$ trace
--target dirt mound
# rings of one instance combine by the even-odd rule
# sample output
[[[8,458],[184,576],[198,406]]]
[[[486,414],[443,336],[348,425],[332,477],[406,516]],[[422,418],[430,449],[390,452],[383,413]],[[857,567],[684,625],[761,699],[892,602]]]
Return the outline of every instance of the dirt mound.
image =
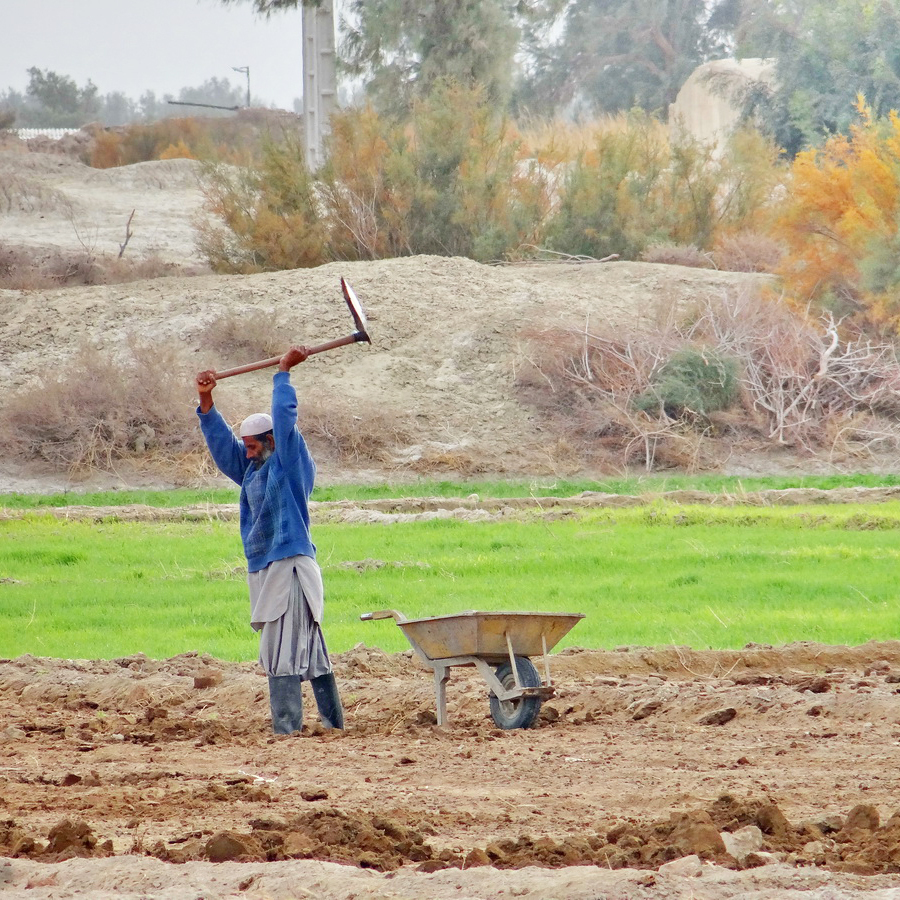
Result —
[[[827,815],[818,820],[793,825],[768,797],[739,801],[725,794],[705,809],[672,812],[668,817],[654,821],[639,818],[619,823],[607,831],[570,834],[561,839],[523,834],[464,851],[449,849],[435,850],[420,830],[380,815],[348,813],[329,808],[306,812],[286,820],[276,816],[252,820],[249,833],[221,830],[209,836],[191,832],[146,846],[137,842],[131,852],[179,864],[191,861],[228,862],[270,862],[291,859],[318,859],[387,872],[413,863],[420,872],[491,866],[501,869],[560,868],[591,865],[611,869],[656,869],[671,861],[695,856],[735,870],[752,869],[785,859],[797,866],[813,865],[865,875],[900,873],[900,812],[881,825],[878,809],[870,804],[859,804],[844,815]],[[27,833],[11,819],[0,824],[0,856],[57,863],[72,858],[104,858],[114,853],[111,840],[101,842],[87,822],[64,819],[48,831],[45,841]],[[248,802],[272,799],[264,786],[248,786],[249,776],[215,792],[219,801]],[[328,792],[306,793],[309,801],[326,800]],[[429,836],[436,833],[432,826],[425,826]]]
[[[61,369],[80,347],[115,356],[135,337],[143,344],[179,348],[187,380],[202,367],[224,368],[251,360],[225,358],[209,350],[208,327],[225,316],[267,315],[288,344],[347,336],[352,325],[340,295],[339,280],[344,275],[357,291],[369,315],[373,344],[314,357],[304,368],[300,387],[322,402],[362,418],[377,410],[395,418],[406,437],[386,459],[364,463],[379,469],[372,477],[454,471],[472,476],[488,473],[552,476],[578,469],[580,462],[517,396],[516,378],[528,357],[526,335],[559,324],[578,330],[615,323],[654,320],[667,310],[762,284],[767,276],[631,262],[486,266],[461,258],[416,257],[329,265],[314,269],[246,276],[169,277],[123,284],[0,293],[0,339],[7,351],[0,360],[0,378],[11,388],[30,385],[48,367]],[[41,253],[64,252],[117,256],[133,211],[126,259],[198,267],[194,226],[203,206],[197,161],[175,159],[98,171],[54,154],[8,152],[0,156],[0,169],[18,175],[16,201],[0,212],[7,244]],[[220,405],[234,419],[268,402],[271,373],[261,372],[231,380],[220,387]],[[12,490],[49,482],[39,473],[14,471],[9,461],[0,472]],[[191,407],[172,411],[193,428]],[[322,480],[344,475],[321,467]]]
[[[153,190],[166,192],[181,189],[197,189],[203,164],[194,159],[170,159],[137,163],[127,166],[123,166],[100,170],[88,168],[82,174],[85,183],[93,188],[100,187],[116,188],[129,191]]]

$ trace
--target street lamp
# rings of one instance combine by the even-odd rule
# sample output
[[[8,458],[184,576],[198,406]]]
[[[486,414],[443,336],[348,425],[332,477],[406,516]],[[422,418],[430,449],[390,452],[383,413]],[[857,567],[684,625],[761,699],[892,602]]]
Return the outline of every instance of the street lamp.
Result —
[[[232,67],[233,71],[245,74],[247,82],[246,106],[249,108],[251,103],[250,84],[250,71],[249,66],[243,66],[241,67]]]

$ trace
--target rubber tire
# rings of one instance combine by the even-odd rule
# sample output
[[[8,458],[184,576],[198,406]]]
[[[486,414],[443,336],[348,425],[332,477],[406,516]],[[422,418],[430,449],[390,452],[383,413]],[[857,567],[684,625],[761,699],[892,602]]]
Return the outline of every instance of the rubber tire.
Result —
[[[501,702],[492,691],[489,699],[491,716],[498,727],[505,730],[530,727],[538,716],[542,702],[541,696],[528,696]],[[522,687],[540,687],[542,683],[539,673],[528,657],[515,656],[520,683]],[[506,662],[497,667],[495,674],[505,689],[513,689],[516,683],[511,664]]]

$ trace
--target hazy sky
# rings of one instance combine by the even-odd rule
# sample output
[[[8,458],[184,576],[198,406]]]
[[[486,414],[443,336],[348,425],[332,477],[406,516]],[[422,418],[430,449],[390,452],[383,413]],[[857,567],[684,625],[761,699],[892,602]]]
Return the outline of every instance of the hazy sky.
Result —
[[[70,77],[82,88],[89,78],[103,95],[117,90],[136,100],[147,90],[176,96],[182,87],[194,87],[215,76],[246,88],[246,75],[233,72],[231,67],[250,66],[251,95],[270,105],[293,109],[293,99],[302,96],[301,37],[301,12],[295,11],[277,13],[267,20],[254,14],[250,3],[225,6],[215,0],[0,0],[0,35],[4,36],[0,57],[0,91],[12,88],[23,92],[28,83],[27,69],[33,66]]]

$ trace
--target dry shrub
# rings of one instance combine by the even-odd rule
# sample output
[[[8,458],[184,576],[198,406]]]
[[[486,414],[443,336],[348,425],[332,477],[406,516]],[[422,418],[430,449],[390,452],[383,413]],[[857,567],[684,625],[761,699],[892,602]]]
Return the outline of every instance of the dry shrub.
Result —
[[[102,283],[96,258],[88,250],[68,251],[49,251],[39,248],[6,246],[0,249],[0,287],[15,290],[36,290],[71,285],[92,285]]]
[[[159,159],[162,160],[179,158],[194,159],[198,158],[185,143],[182,138],[175,143],[171,144],[160,152]]]
[[[893,345],[841,338],[832,321],[812,322],[793,313],[786,304],[746,290],[699,303],[686,321],[660,316],[657,325],[592,333],[570,329],[554,329],[531,336],[530,357],[517,382],[526,400],[574,442],[579,442],[588,460],[615,460],[620,466],[639,463],[649,470],[672,465],[688,470],[716,463],[711,436],[727,436],[723,445],[747,439],[814,452],[824,450],[842,454],[868,452],[900,445],[900,430],[894,423],[900,416],[900,370]],[[673,417],[663,404],[642,411],[639,400],[657,389],[668,362],[686,351],[701,351],[739,363],[741,400],[734,408],[704,416],[685,409]]]
[[[829,446],[831,432],[842,423],[859,415],[873,416],[882,422],[882,431],[894,431],[892,420],[900,418],[900,373],[895,346],[889,342],[864,339],[856,335],[842,336],[830,315],[815,322],[792,311],[786,303],[746,291],[721,304],[706,303],[691,323],[689,334],[693,339],[702,339],[743,361],[743,384],[749,405],[764,417],[766,438],[776,443],[813,451]]]
[[[313,400],[304,401],[299,410],[299,425],[314,454],[327,457],[346,464],[383,463],[391,459],[397,448],[407,444],[413,431],[412,421],[404,415],[374,404],[352,404],[346,400],[320,394]]]
[[[657,243],[649,246],[640,255],[641,260],[645,262],[666,264],[702,268],[715,268],[714,264],[710,254],[702,251],[694,245],[679,245],[667,243]]]
[[[122,135],[112,131],[97,131],[94,135],[91,145],[88,164],[93,168],[104,169],[116,167],[123,164],[124,157],[122,143]]]
[[[770,273],[776,271],[784,253],[784,246],[773,238],[763,233],[752,231],[745,231],[721,237],[716,243],[711,254],[717,268],[725,271]]]
[[[655,375],[680,346],[676,333],[661,329],[651,336],[637,332],[603,335],[579,333],[574,330],[553,329],[527,336],[532,346],[529,364],[519,373],[518,386],[526,400],[593,464],[639,465],[649,470],[670,467],[692,469],[697,467],[700,456],[698,445],[703,434],[686,421],[669,419],[662,410],[646,411],[637,408],[635,401],[651,392]]]
[[[457,449],[451,450],[435,449],[426,450],[408,463],[408,468],[418,475],[426,477],[444,473],[453,473],[468,478],[497,471],[497,466],[490,466],[482,455],[474,455],[464,450]]]
[[[15,290],[39,290],[64,286],[114,284],[171,276],[185,277],[209,273],[201,266],[186,266],[166,261],[157,256],[134,259],[95,254],[89,249],[66,251],[55,249],[51,252],[43,248],[0,246],[0,288]]]
[[[243,164],[260,155],[262,146],[267,140],[299,135],[301,124],[300,117],[280,111],[259,110],[240,110],[237,115],[225,117],[173,117],[146,124],[135,123],[103,132],[107,137],[103,138],[91,158],[91,165],[102,167],[180,157],[213,160],[230,164]]]
[[[118,358],[86,347],[79,350],[67,368],[49,375],[9,396],[0,412],[3,431],[12,436],[24,459],[42,461],[76,474],[93,470],[112,471],[119,460],[152,456],[156,460],[179,459],[200,448],[197,429],[190,427],[177,411],[192,408],[193,386],[173,349],[145,344],[135,338],[129,340]]]
[[[223,361],[222,368],[273,357],[284,353],[289,348],[274,311],[255,309],[230,310],[208,323],[201,337],[204,346],[220,355]]]
[[[285,145],[266,145],[266,155],[260,169],[219,165],[204,166],[203,192],[206,198],[206,210],[212,217],[198,216],[195,225],[197,233],[196,248],[215,272],[224,274],[257,272],[318,266],[328,260],[328,231],[321,215],[321,205],[314,180],[305,163],[302,148],[296,143]]]

